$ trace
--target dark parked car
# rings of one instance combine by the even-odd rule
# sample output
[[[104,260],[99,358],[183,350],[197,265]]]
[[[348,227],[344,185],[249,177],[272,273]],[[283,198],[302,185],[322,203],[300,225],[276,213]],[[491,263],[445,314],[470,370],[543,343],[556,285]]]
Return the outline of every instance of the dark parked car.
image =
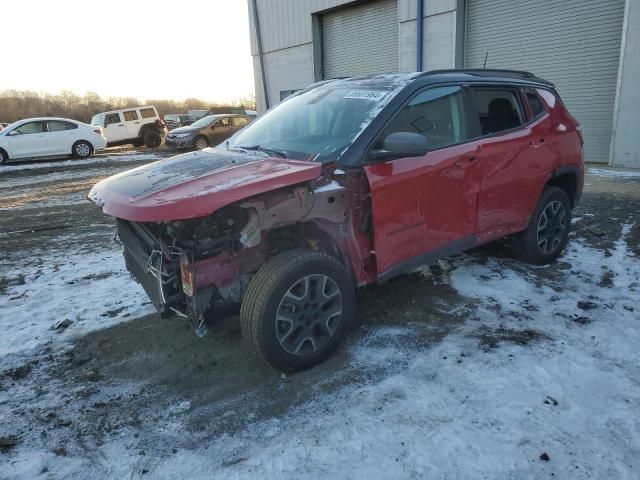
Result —
[[[169,130],[171,130],[185,126],[188,126],[195,122],[197,119],[186,114],[168,114],[164,115],[163,119]]]
[[[260,357],[281,370],[295,370],[319,363],[335,350],[354,321],[356,305],[355,287],[383,282],[423,264],[508,236],[516,257],[535,264],[548,264],[559,256],[568,239],[572,210],[581,196],[583,184],[583,138],[578,124],[565,107],[552,84],[525,72],[486,70],[456,70],[332,80],[301,90],[251,123],[219,147],[152,163],[101,181],[90,191],[89,198],[115,219],[127,267],[146,290],[161,315],[189,317],[201,335],[205,320],[216,321],[226,309],[240,302],[241,332]]]
[[[224,115],[208,115],[188,126],[175,129],[169,132],[165,140],[166,146],[177,148],[194,148],[198,150],[219,144],[231,136],[251,121],[251,117],[244,115],[222,114]]]

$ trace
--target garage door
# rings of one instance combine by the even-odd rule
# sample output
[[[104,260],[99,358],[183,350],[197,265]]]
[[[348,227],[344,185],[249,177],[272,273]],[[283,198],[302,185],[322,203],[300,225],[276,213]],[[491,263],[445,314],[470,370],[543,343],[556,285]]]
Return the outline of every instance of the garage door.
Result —
[[[397,0],[369,1],[364,5],[344,9],[324,15],[322,19],[323,33],[323,52],[324,78],[398,72],[399,32],[397,6]]]
[[[467,0],[465,52],[465,65],[470,68],[481,68],[488,52],[487,68],[506,68],[527,70],[553,82],[569,109],[582,125],[584,130],[586,160],[594,162],[607,162],[609,153],[625,0]]]

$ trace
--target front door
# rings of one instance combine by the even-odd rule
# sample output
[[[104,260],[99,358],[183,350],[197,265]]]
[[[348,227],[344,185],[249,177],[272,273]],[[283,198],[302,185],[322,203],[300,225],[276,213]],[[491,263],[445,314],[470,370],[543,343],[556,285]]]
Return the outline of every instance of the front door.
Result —
[[[231,117],[224,117],[215,121],[210,128],[210,132],[208,136],[210,146],[218,145],[219,144],[231,136],[233,132],[233,128],[231,122]]]
[[[477,143],[465,143],[468,137],[463,89],[458,86],[430,87],[417,93],[398,114],[380,136],[378,147],[387,135],[394,132],[412,132],[427,136],[430,151],[424,156],[411,156],[372,163],[365,167],[372,197],[375,250],[379,278],[384,278],[415,264],[425,263],[438,256],[469,248],[474,242],[479,181],[479,171],[476,155]]]
[[[12,158],[21,158],[45,155],[49,153],[49,149],[47,139],[45,134],[46,130],[45,122],[40,121],[32,121],[24,124],[10,132],[9,143]]]
[[[109,143],[121,141],[128,138],[127,128],[120,113],[110,113],[105,115],[103,133]]]

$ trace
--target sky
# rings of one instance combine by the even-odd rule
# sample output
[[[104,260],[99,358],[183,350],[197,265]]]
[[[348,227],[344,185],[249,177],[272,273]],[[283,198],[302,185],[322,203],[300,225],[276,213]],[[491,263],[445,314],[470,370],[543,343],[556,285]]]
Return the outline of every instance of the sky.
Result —
[[[191,96],[210,101],[231,101],[254,93],[253,70],[250,49],[247,0],[184,0],[163,2],[148,0],[31,0],[2,2],[0,9],[3,43],[0,68],[0,90],[12,89],[54,93],[67,90],[80,94],[91,91],[103,96],[125,96],[145,99],[169,99],[182,100]]]

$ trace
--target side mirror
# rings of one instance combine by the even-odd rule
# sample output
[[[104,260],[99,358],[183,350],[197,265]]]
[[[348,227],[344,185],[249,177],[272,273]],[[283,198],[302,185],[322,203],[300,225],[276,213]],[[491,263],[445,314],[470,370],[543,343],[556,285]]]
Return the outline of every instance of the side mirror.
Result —
[[[374,160],[418,156],[423,156],[428,152],[429,144],[427,137],[418,133],[408,132],[395,132],[388,135],[383,141],[383,145],[381,149],[375,149],[371,151],[370,158]]]
[[[107,128],[109,124],[108,124],[105,122],[103,126],[105,128]]]

